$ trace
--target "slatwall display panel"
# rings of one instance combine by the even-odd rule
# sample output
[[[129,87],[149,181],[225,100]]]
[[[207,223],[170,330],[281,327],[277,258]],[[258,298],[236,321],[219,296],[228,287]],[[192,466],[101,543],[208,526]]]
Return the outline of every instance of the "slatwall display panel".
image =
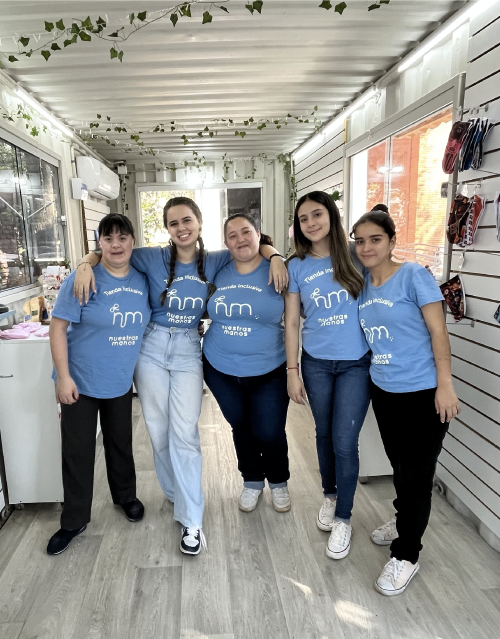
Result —
[[[94,229],[98,228],[101,219],[110,212],[109,207],[102,203],[91,200],[83,201],[83,220],[86,243],[85,250],[88,251],[93,251],[98,248],[97,243],[95,240]]]
[[[500,125],[496,125],[484,143],[484,155],[481,169],[459,173],[459,180],[468,183],[468,195],[473,193],[476,181],[480,181],[478,194],[486,198],[486,207],[480,222],[473,246],[465,250],[453,246],[452,275],[460,272],[466,294],[466,318],[456,325],[448,314],[454,384],[462,405],[462,413],[451,424],[438,465],[437,474],[476,516],[500,538],[500,324],[492,317],[500,302],[500,243],[496,238],[494,202],[495,193],[500,191]],[[488,105],[488,111],[481,110],[479,115],[500,124],[500,3],[496,2],[471,22],[464,106],[464,120],[472,107]],[[466,256],[463,265],[459,266],[460,255]]]
[[[336,190],[343,191],[344,137],[344,132],[342,128],[340,131],[335,132],[318,148],[313,152],[295,164],[295,174],[297,189],[297,194],[299,198],[306,193],[315,190],[329,191]]]

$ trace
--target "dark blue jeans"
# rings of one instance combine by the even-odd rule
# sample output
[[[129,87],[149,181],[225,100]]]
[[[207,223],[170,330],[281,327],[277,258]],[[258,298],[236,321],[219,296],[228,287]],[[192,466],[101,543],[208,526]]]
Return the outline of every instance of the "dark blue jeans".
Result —
[[[370,353],[366,354],[358,360],[323,360],[312,357],[302,349],[302,371],[303,379],[315,422],[317,451],[324,495],[337,495],[336,517],[348,521],[351,515],[359,470],[358,439],[370,402],[370,379],[369,375]]]
[[[245,377],[239,377],[228,375],[216,370],[203,355],[204,378],[219,405],[224,416],[232,428],[233,439],[238,460],[238,468],[242,474],[245,485],[255,488],[263,487],[265,478],[270,485],[285,485],[290,476],[289,469],[287,441],[285,427],[289,400],[285,364],[264,375]]]

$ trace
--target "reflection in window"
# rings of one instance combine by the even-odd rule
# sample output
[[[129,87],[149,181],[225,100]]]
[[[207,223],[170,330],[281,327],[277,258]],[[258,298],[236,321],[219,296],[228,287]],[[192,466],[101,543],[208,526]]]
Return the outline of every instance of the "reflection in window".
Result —
[[[46,161],[0,140],[0,290],[34,283],[47,263],[65,260],[65,252],[57,169]]]

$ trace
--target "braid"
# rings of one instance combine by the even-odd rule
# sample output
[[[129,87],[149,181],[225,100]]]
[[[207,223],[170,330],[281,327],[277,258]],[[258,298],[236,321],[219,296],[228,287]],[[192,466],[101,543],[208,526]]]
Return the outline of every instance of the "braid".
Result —
[[[204,263],[205,253],[204,244],[201,235],[198,237],[199,249],[197,264],[197,268],[200,279],[208,284],[208,299],[212,296],[216,289],[214,285],[208,281],[204,271]]]
[[[167,283],[166,288],[163,292],[160,297],[161,305],[164,306],[167,296],[168,290],[172,284],[175,277],[175,268],[177,257],[177,248],[176,244],[170,241],[170,253],[169,274],[169,278]]]

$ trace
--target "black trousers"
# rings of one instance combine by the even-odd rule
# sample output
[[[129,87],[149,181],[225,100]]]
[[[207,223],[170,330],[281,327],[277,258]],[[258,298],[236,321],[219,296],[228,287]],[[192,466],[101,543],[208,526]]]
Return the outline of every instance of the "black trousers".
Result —
[[[422,546],[421,540],[429,521],[434,476],[436,465],[449,424],[441,422],[434,405],[435,388],[409,393],[391,393],[385,391],[371,383],[372,405],[378,424],[384,447],[394,472],[393,479],[397,498],[393,501],[396,512],[396,524],[399,536],[391,545],[391,557],[416,563]]]
[[[203,355],[203,363],[205,380],[219,405],[224,416],[232,428],[233,439],[238,460],[238,467],[245,482],[263,482],[266,478],[270,484],[286,483],[290,476],[289,470],[288,449],[285,427],[289,400],[285,364],[264,375],[245,377],[237,377],[223,373],[215,369]]]
[[[82,527],[90,521],[93,492],[97,421],[99,412],[105,454],[108,482],[114,504],[122,504],[132,501],[136,496],[136,478],[132,447],[132,388],[125,395],[110,399],[101,399],[80,395],[78,401],[70,405],[61,403],[62,469],[64,496],[64,504],[61,520],[61,528],[72,530]]]

